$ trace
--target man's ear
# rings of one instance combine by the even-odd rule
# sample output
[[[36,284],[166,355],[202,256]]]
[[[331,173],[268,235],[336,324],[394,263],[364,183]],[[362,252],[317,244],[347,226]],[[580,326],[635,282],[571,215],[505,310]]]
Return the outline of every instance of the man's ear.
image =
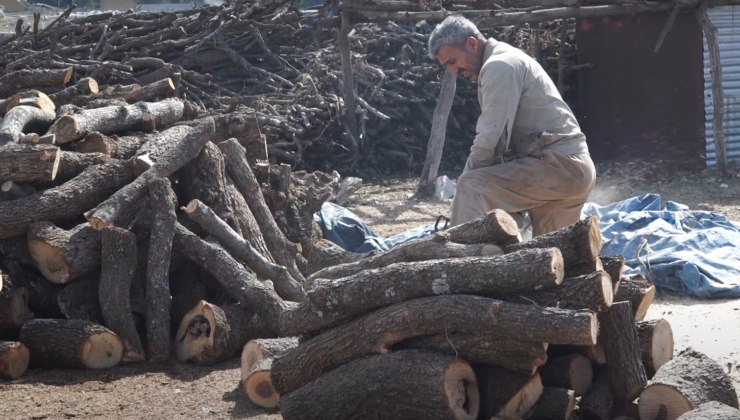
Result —
[[[465,43],[466,47],[471,51],[477,51],[478,45],[478,40],[474,37],[470,36],[472,37],[468,37]]]

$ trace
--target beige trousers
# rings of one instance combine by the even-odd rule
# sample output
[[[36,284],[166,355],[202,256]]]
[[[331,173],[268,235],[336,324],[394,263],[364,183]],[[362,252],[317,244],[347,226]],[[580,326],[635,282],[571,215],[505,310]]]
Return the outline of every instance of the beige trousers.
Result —
[[[594,165],[589,154],[580,154],[568,156],[552,151],[542,151],[531,157],[523,158],[488,167],[468,171],[459,177],[455,196],[452,203],[450,226],[454,226],[477,218],[494,209],[501,209],[510,213],[528,211],[532,220],[532,237],[548,233],[577,222],[580,218],[580,213],[594,186],[596,177]]]

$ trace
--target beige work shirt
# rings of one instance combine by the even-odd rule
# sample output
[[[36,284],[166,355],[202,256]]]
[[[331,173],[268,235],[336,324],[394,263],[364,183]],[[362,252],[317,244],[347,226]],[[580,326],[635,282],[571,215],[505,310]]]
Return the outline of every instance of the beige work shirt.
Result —
[[[483,58],[484,62],[477,81],[481,114],[478,120],[476,129],[477,133],[464,172],[474,169],[490,166],[500,161],[501,156],[512,146],[542,132],[550,133],[543,150],[557,151],[566,155],[588,153],[586,138],[570,108],[563,100],[551,78],[535,60],[519,49],[507,44],[490,38],[486,44]]]

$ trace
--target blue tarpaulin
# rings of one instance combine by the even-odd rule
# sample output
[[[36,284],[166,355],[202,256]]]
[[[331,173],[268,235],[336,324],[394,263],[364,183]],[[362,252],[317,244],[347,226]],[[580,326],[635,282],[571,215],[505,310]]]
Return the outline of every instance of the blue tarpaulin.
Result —
[[[588,202],[582,212],[582,217],[596,216],[599,220],[603,243],[602,255],[625,255],[626,261],[625,274],[641,274],[650,279],[659,287],[683,295],[701,298],[740,298],[740,223],[729,221],[724,216],[704,211],[691,211],[687,206],[670,201],[662,208],[660,195],[647,194],[604,206]],[[314,217],[322,228],[326,239],[349,251],[364,252],[375,250],[386,251],[402,243],[423,237],[435,231],[433,224],[426,225],[386,238],[380,238],[351,211],[327,202]]]

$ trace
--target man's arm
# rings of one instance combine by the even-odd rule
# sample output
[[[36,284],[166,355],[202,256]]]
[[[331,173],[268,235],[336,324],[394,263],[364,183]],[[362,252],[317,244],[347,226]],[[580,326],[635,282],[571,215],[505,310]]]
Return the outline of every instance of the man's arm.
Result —
[[[508,148],[512,129],[523,87],[523,81],[513,64],[499,61],[494,61],[484,65],[480,72],[481,106],[481,114],[478,120],[476,128],[477,134],[465,167],[464,172],[483,167],[492,166],[495,162]]]

